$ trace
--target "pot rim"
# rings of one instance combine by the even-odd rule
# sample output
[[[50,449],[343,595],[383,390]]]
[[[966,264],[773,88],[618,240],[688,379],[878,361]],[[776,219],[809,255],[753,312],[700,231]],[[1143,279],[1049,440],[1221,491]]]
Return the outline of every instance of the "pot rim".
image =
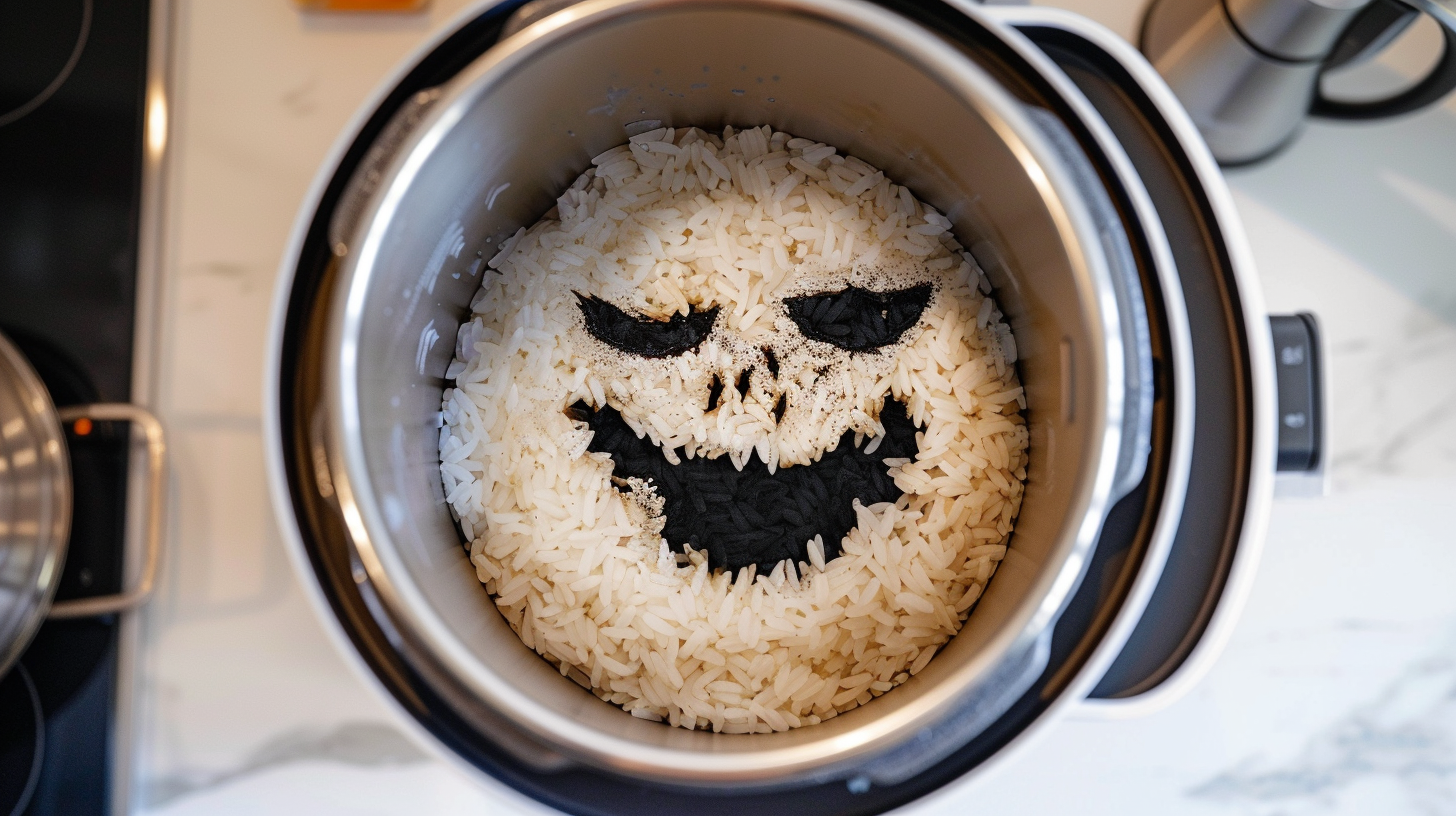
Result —
[[[1090,303],[1101,309],[1087,322],[1102,333],[1092,343],[1100,369],[1089,374],[1103,414],[1088,419],[1106,430],[1093,445],[1052,561],[1061,567],[1045,571],[1006,627],[972,660],[892,723],[876,717],[806,754],[804,743],[786,744],[776,735],[714,735],[720,744],[735,739],[744,748],[714,752],[712,768],[703,768],[703,753],[651,746],[590,729],[524,696],[491,672],[456,638],[410,579],[393,547],[365,465],[357,394],[357,342],[364,292],[380,231],[372,228],[388,211],[441,134],[489,83],[591,25],[626,14],[680,7],[682,0],[587,0],[567,13],[549,16],[487,51],[441,87],[441,99],[407,137],[359,219],[364,239],[341,262],[327,348],[327,453],[335,491],[357,555],[392,624],[412,638],[491,707],[509,716],[515,723],[588,763],[639,776],[688,784],[781,780],[851,763],[893,748],[945,714],[958,694],[1012,654],[1032,647],[1055,619],[1078,580],[1109,504],[1121,433],[1122,395],[1108,384],[1120,381],[1122,361],[1116,305],[1110,302],[1108,273],[1095,230],[1057,153],[1006,92],[955,49],[914,22],[868,3],[812,0],[721,0],[693,6],[755,6],[804,14],[850,26],[959,88],[967,102],[981,110],[1039,182],[1049,211],[1056,215]],[[866,19],[879,28],[865,31]]]

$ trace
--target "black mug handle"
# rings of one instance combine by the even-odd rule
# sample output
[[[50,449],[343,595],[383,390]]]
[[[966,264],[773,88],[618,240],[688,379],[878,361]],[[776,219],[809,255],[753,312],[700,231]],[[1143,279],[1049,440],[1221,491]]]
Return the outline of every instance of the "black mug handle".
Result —
[[[1376,0],[1363,9],[1350,23],[1326,61],[1323,70],[1329,70],[1367,55],[1384,47],[1424,10],[1440,23],[1443,36],[1442,53],[1436,65],[1424,78],[1408,89],[1388,98],[1363,102],[1338,101],[1326,97],[1318,84],[1309,111],[1312,116],[1342,120],[1366,120],[1390,117],[1416,111],[1440,100],[1456,87],[1456,13],[1436,0],[1416,0],[1409,2],[1394,0]]]

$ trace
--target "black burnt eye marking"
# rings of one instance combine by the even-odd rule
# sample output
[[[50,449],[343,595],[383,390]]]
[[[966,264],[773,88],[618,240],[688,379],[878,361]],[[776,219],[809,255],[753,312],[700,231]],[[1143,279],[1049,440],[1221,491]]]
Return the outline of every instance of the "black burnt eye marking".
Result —
[[[918,322],[933,293],[933,287],[928,283],[905,289],[880,293],[852,286],[837,292],[787,299],[788,314],[805,336],[850,351],[867,351],[892,344]]]
[[[587,331],[595,338],[621,351],[643,357],[655,358],[676,356],[695,349],[711,331],[718,312],[718,306],[701,311],[695,310],[687,315],[675,314],[668,320],[656,320],[631,315],[612,304],[594,296],[586,296],[576,293]]]

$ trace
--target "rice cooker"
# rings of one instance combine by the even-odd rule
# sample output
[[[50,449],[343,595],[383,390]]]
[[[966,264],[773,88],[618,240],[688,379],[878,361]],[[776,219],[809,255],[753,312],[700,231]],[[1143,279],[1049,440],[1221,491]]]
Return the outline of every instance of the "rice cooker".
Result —
[[[416,736],[456,764],[525,804],[585,815],[641,812],[878,814],[974,773],[1069,710],[1123,713],[1159,706],[1197,680],[1228,635],[1256,562],[1277,465],[1318,472],[1320,420],[1316,323],[1307,315],[1275,319],[1272,332],[1228,191],[1198,132],[1154,71],[1130,46],[1099,26],[1064,11],[905,0],[543,0],[481,3],[423,46],[364,108],[329,158],[301,211],[280,278],[267,383],[269,478],[296,564],[340,647]],[[479,582],[442,492],[438,452],[441,400],[457,331],[501,241],[538,219],[594,156],[654,127],[766,125],[834,146],[879,168],[947,216],[990,280],[1015,337],[1030,440],[1025,501],[1005,559],[963,628],[918,675],[872,702],[822,723],[773,734],[710,734],[637,719],[583,689],[520,642]]]

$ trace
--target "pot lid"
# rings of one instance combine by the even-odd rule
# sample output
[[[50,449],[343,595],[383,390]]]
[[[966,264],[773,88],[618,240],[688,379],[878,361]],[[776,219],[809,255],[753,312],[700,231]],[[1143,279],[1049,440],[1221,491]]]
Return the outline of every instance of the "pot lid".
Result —
[[[61,573],[69,531],[71,501],[69,466],[61,427],[47,390],[32,367],[9,340],[0,333],[0,675],[4,675],[29,642],[43,620]]]

